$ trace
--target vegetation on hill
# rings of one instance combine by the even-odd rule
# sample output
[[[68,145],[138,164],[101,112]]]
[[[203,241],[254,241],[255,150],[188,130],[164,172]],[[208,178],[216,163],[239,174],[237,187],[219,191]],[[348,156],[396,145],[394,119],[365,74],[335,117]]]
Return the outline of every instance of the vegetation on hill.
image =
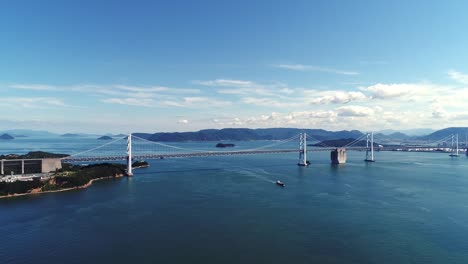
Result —
[[[95,164],[86,166],[72,165],[66,165],[61,169],[57,171],[57,176],[54,177],[55,181],[55,185],[65,188],[79,187],[89,183],[89,181],[97,178],[106,177],[113,177],[125,174],[125,165],[119,164],[102,163],[100,164]]]
[[[148,167],[149,165],[149,163],[145,161],[136,161],[132,164],[132,168],[141,168]]]
[[[0,159],[34,159],[53,158],[60,158],[69,156],[66,154],[59,154],[46,152],[40,151],[33,151],[23,155],[14,154],[0,155]]]
[[[32,181],[18,181],[10,183],[4,182],[0,182],[0,196],[3,196],[11,194],[19,194],[26,193],[32,190],[43,186],[45,184],[38,180],[34,180]]]

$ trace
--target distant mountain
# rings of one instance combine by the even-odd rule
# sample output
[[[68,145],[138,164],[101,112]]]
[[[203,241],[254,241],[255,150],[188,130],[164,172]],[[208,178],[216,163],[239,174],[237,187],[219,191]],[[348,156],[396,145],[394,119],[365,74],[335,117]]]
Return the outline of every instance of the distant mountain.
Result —
[[[434,129],[426,128],[418,128],[416,129],[396,130],[391,129],[387,129],[375,132],[378,133],[380,133],[386,135],[390,135],[396,133],[402,133],[409,136],[422,136],[427,135],[434,132],[435,131]]]
[[[450,127],[448,128],[442,129],[434,132],[428,135],[420,137],[417,138],[420,140],[439,140],[449,136],[453,134],[457,134],[459,135],[459,139],[460,141],[464,141],[465,139],[465,135],[468,135],[468,127]]]
[[[0,136],[0,140],[13,140],[14,138],[14,137],[8,134],[3,134],[1,135]]]
[[[394,133],[393,133],[387,136],[390,138],[393,139],[406,139],[410,138],[410,136],[406,134],[400,132],[396,132]]]
[[[410,139],[411,137],[403,133],[399,132],[393,132],[395,133],[387,134],[388,135],[381,133],[374,134],[374,138],[378,140],[383,140],[387,141],[396,140],[403,140]]]
[[[232,140],[281,140],[290,138],[302,132],[306,132],[310,139],[322,140],[346,138],[355,138],[359,137],[363,134],[358,130],[346,131],[328,131],[320,129],[309,129],[287,128],[248,129],[246,128],[226,128],[224,129],[207,129],[194,132],[157,133],[152,134],[144,133],[134,133],[135,136],[154,141],[178,142],[181,141],[209,141]]]
[[[4,134],[17,135],[29,137],[47,137],[56,136],[56,134],[48,132],[48,131],[35,130],[23,129],[10,129],[12,130],[8,130],[0,131],[0,134]]]

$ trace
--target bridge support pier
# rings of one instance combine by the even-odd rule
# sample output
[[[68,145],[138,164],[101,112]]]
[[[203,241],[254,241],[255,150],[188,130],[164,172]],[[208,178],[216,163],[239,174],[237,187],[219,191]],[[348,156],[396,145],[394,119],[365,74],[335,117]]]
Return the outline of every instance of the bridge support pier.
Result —
[[[24,159],[22,159],[21,162],[21,174],[24,175],[25,173],[25,169],[24,171],[25,165]]]
[[[331,163],[334,164],[342,164],[346,163],[347,158],[346,149],[344,148],[336,148],[335,150],[331,151]]]
[[[0,160],[0,166],[1,168],[0,175],[4,175],[4,160],[2,160],[4,159]]]

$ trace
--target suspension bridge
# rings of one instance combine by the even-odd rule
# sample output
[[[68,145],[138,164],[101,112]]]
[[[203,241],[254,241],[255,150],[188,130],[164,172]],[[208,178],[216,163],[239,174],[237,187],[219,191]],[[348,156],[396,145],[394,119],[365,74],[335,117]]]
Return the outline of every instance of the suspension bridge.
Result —
[[[302,166],[307,166],[311,163],[307,160],[307,152],[322,152],[327,151],[331,152],[331,162],[337,164],[346,162],[346,150],[354,150],[365,151],[365,162],[375,162],[375,150],[383,151],[388,150],[395,150],[395,147],[386,147],[374,144],[374,137],[373,133],[367,133],[343,146],[338,148],[332,146],[328,146],[321,141],[305,133],[301,133],[284,140],[276,141],[267,145],[249,149],[223,150],[214,151],[209,149],[195,149],[184,146],[177,146],[153,141],[130,134],[126,137],[120,138],[88,150],[72,154],[62,159],[62,162],[88,162],[111,161],[126,161],[128,175],[132,175],[132,164],[134,160],[201,157],[220,156],[249,155],[275,154],[284,153],[299,153],[299,160],[297,165]],[[458,136],[454,135],[449,136],[434,142],[410,146],[404,146],[400,150],[430,151],[444,143],[449,143],[450,147],[451,157],[459,156],[458,140]]]
[[[36,163],[35,167],[40,167],[43,173],[49,172],[61,167],[61,163],[74,163],[120,161],[126,161],[128,175],[132,176],[132,165],[134,160],[160,159],[171,158],[185,158],[219,156],[254,155],[290,153],[296,153],[300,156],[297,165],[307,167],[310,163],[307,158],[307,152],[330,152],[331,162],[335,164],[345,163],[347,158],[346,150],[365,151],[365,162],[375,162],[375,151],[438,151],[449,152],[451,157],[458,157],[460,151],[468,151],[465,141],[465,149],[459,149],[458,142],[458,135],[450,135],[434,142],[426,143],[420,143],[416,145],[394,146],[384,146],[374,143],[374,133],[366,133],[341,147],[329,146],[323,142],[305,133],[301,133],[283,140],[275,141],[263,146],[252,148],[246,148],[238,147],[234,150],[219,150],[215,151],[206,147],[199,149],[187,147],[194,144],[187,143],[172,145],[153,141],[130,134],[84,151],[73,153],[63,158],[0,160],[0,175],[4,175],[6,165],[18,167],[15,171],[24,175],[28,170],[28,165]]]

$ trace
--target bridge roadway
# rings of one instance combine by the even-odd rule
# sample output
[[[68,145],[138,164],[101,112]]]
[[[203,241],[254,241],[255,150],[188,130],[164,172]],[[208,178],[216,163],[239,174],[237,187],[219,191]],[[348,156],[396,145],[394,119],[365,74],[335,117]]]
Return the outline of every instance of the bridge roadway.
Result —
[[[298,149],[277,149],[275,150],[250,150],[228,151],[209,151],[203,152],[181,153],[154,154],[133,155],[131,159],[135,160],[154,159],[175,158],[203,157],[216,156],[246,155],[259,154],[264,154],[287,153],[298,153],[301,151]],[[62,159],[63,161],[74,162],[82,162],[105,161],[111,161],[126,160],[128,156],[112,156],[90,157],[66,157]],[[313,148],[307,149],[307,152],[314,152],[331,151],[337,148],[333,147],[328,148]],[[352,148],[349,150],[366,150],[365,146],[364,148]]]
[[[228,151],[210,151],[202,152],[180,153],[169,153],[134,155],[131,157],[135,160],[152,159],[177,158],[202,157],[217,156],[245,155],[260,154],[290,153],[299,153],[300,149],[276,149],[274,150],[250,150]],[[5,161],[17,161],[40,160],[46,161],[49,160],[60,160],[68,162],[83,162],[106,161],[112,161],[127,160],[127,155],[117,155],[115,156],[107,156],[85,157],[75,157],[71,156],[59,159],[55,158],[51,159],[46,158],[42,159],[14,159],[2,160]],[[425,151],[437,152],[433,150],[438,148],[436,147],[415,147],[417,146],[405,147],[391,147],[375,148],[375,151],[406,151],[410,150],[422,152]],[[306,152],[316,152],[331,151],[337,148],[335,147],[325,147],[321,148],[315,147],[309,147]],[[368,148],[365,147],[350,147],[345,150],[364,151]]]

